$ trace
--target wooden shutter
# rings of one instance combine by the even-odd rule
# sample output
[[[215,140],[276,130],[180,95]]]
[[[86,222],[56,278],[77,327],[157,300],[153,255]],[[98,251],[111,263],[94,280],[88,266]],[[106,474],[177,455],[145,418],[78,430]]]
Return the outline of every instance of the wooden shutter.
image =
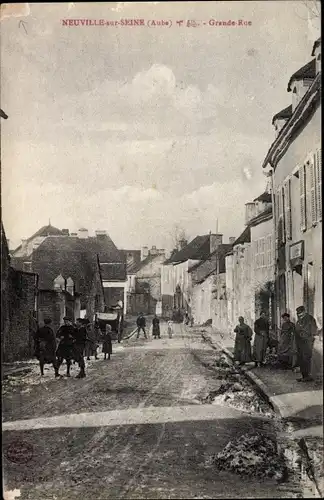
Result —
[[[288,180],[285,185],[285,230],[287,240],[291,240],[292,238],[292,226],[291,205],[291,179],[288,179]]]
[[[303,165],[300,170],[299,174],[300,196],[300,227],[302,231],[306,231],[306,201],[305,180],[305,165]]]
[[[311,225],[315,225],[317,221],[316,199],[315,180],[315,156],[316,155],[312,154],[309,159],[307,163],[308,172],[310,184],[310,201],[311,221]]]
[[[322,176],[321,153],[321,148],[316,151],[314,156],[315,170],[315,179],[316,201],[316,209],[317,217],[316,217],[318,222],[322,220]]]

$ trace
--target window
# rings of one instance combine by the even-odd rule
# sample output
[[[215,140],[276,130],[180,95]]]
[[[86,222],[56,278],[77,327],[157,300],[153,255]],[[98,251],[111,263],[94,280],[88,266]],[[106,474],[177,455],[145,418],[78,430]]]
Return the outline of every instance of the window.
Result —
[[[309,181],[310,189],[310,215],[311,225],[315,225],[317,221],[316,206],[316,202],[315,179],[315,161],[314,155],[311,155],[307,161],[306,163],[306,167]]]
[[[300,170],[299,178],[300,192],[300,227],[301,231],[305,231],[306,229],[306,181],[305,183],[306,172],[305,165],[303,165]]]
[[[315,172],[315,179],[316,201],[316,219],[318,222],[322,220],[322,176],[321,153],[321,148],[316,151],[314,156]]]
[[[284,196],[285,208],[284,206],[285,214],[285,232],[287,240],[291,240],[292,238],[292,225],[291,204],[291,179],[287,179],[289,180],[285,183],[284,190]]]
[[[267,236],[266,241],[266,247],[267,255],[266,264],[269,268],[272,264],[272,236],[271,234]]]

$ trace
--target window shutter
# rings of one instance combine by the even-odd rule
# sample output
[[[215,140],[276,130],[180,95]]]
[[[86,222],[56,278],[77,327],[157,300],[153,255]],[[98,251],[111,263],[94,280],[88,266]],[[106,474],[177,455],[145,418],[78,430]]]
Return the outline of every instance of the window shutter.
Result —
[[[306,231],[306,203],[305,182],[305,166],[303,165],[300,170],[299,174],[300,196],[300,227],[302,231]]]
[[[317,220],[316,200],[315,179],[315,155],[312,155],[307,163],[309,175],[310,182],[310,186],[311,208],[311,221],[312,225],[316,224]]]
[[[291,179],[288,179],[288,180],[285,185],[285,207],[286,235],[287,240],[291,240],[292,238],[292,225],[291,204]]]
[[[316,203],[317,221],[321,221],[322,219],[322,176],[321,153],[321,148],[316,151],[316,152],[314,156],[315,164],[315,179],[316,199]]]

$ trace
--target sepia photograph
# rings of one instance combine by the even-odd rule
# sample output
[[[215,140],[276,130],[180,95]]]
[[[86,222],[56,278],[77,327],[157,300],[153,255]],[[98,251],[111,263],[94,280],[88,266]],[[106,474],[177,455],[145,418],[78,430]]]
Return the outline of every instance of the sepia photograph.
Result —
[[[324,498],[323,431],[322,180],[321,145],[321,2],[316,0],[3,3],[0,10],[1,74],[1,378],[2,400],[2,499],[9,500],[218,499]]]

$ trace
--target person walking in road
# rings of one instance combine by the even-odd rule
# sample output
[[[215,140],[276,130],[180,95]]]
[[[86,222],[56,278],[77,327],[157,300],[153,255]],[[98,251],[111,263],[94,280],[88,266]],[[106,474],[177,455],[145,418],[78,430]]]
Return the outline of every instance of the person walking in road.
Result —
[[[159,338],[159,339],[161,338],[160,333],[160,321],[156,314],[152,321],[152,332],[154,339]]]
[[[71,363],[73,359],[73,347],[74,341],[75,329],[69,317],[63,317],[64,324],[58,329],[56,336],[59,340],[59,345],[58,345],[56,354],[58,363],[58,371],[65,358],[67,367],[67,377],[70,377],[70,371]]]
[[[168,336],[171,339],[173,336],[173,321],[171,320],[169,320],[167,324]]]
[[[278,344],[278,348],[277,357],[278,355],[277,364],[277,368],[289,369],[293,368],[294,361],[295,341],[295,324],[290,321],[290,316],[288,313],[284,313],[281,317],[282,318],[282,322],[279,340]]]
[[[238,361],[239,365],[243,365],[248,362],[250,362],[252,357],[251,354],[251,341],[253,333],[251,328],[244,322],[244,319],[241,315],[238,319],[240,323],[235,327],[234,332],[236,333],[234,349],[234,361]]]
[[[104,354],[104,360],[106,360],[108,354],[108,360],[110,360],[110,357],[112,353],[112,336],[111,338],[112,329],[111,325],[107,324],[105,328],[105,332],[103,334],[103,338],[102,351]]]
[[[53,365],[55,373],[55,377],[59,377],[58,368],[58,364],[56,358],[56,338],[53,330],[50,325],[51,325],[51,318],[44,318],[44,326],[38,329],[34,335],[35,351],[35,355],[39,361],[41,376],[44,376],[44,365],[48,363]]]
[[[137,340],[139,337],[141,329],[142,330],[144,334],[145,339],[147,339],[146,330],[145,332],[146,322],[145,318],[143,314],[144,313],[140,313],[137,319]]]
[[[298,382],[305,382],[312,381],[310,374],[314,340],[317,333],[317,326],[315,318],[306,312],[304,306],[300,306],[296,309],[297,319],[295,330],[295,335],[297,354],[297,362],[303,378],[298,379]]]
[[[84,353],[86,345],[87,337],[87,330],[83,320],[81,318],[77,318],[76,327],[74,331],[73,357],[73,359],[79,364],[80,371],[76,378],[83,378],[86,376],[85,371]]]
[[[88,361],[89,361],[91,356],[94,356],[96,360],[97,358],[98,360],[97,351],[98,347],[98,343],[97,332],[93,325],[92,326],[90,322],[87,318],[85,321],[87,338],[85,346],[85,355]]]
[[[185,325],[189,325],[190,319],[188,311],[186,311],[185,314],[184,319],[184,323]]]
[[[260,316],[254,323],[254,329],[255,335],[253,347],[253,358],[255,362],[255,367],[260,366],[264,364],[264,362],[268,345],[269,337],[269,322],[266,315],[266,311],[261,311]]]

